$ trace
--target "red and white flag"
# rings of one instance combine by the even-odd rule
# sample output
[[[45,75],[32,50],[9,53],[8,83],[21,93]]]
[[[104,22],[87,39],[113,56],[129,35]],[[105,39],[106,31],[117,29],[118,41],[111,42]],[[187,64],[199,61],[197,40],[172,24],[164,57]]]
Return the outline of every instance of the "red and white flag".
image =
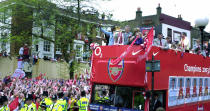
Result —
[[[153,31],[153,29],[154,31],[153,26],[149,31],[146,38],[145,37],[144,44],[140,45],[145,49],[145,55],[144,53],[143,57],[139,57],[141,58],[145,58],[150,50],[152,46],[154,34]],[[110,62],[114,65],[118,64],[121,60],[125,58],[126,56],[131,50],[135,42],[138,38],[137,36],[135,39],[131,44],[126,50],[127,51],[125,51],[120,55],[121,56],[116,59],[114,59]],[[137,61],[139,61],[138,59]]]
[[[144,54],[139,56],[137,60],[137,62],[138,62],[146,58],[150,51],[152,47],[154,35],[154,31],[153,26],[149,31],[144,41],[144,45],[143,43],[142,46],[145,50]]]

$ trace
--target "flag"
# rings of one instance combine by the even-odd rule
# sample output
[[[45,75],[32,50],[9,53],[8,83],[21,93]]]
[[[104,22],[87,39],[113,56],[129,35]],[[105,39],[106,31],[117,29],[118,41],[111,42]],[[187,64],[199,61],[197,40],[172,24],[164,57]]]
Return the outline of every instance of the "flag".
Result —
[[[138,59],[137,57],[137,62],[138,62],[144,59],[145,58],[146,58],[150,51],[152,47],[154,35],[154,31],[153,26],[149,31],[144,41],[144,44],[142,44],[142,48],[143,47],[145,51],[143,55],[139,55]]]
[[[145,102],[145,106],[144,111],[150,111],[149,108],[149,102],[150,102],[149,98],[146,98]]]
[[[125,57],[131,50],[131,49],[135,42],[138,38],[137,36],[135,39],[131,44],[126,50],[127,51],[125,51],[120,55],[121,56],[116,59],[111,60],[111,63],[114,65],[118,64],[121,60],[125,58]]]
[[[145,37],[144,44],[140,45],[145,49],[145,53],[143,57],[144,59],[146,57],[152,46],[154,33],[153,32],[154,28],[153,30],[153,26],[149,31],[146,38]],[[110,62],[115,65],[119,63],[121,60],[125,58],[127,54],[131,51],[131,49],[133,46],[135,42],[138,38],[137,36],[135,39],[131,44],[126,50],[127,51],[125,51],[120,55],[121,56],[116,59],[114,59]]]
[[[16,97],[10,104],[9,106],[10,110],[11,111],[17,110],[19,105],[18,99],[20,98]]]

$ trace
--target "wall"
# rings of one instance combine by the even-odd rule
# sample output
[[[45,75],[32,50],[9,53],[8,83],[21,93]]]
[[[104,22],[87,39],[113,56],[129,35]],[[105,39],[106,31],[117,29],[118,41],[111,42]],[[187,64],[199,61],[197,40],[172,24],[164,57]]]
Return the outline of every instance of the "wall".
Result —
[[[189,39],[190,43],[189,42],[191,48],[191,34],[190,30],[187,30],[176,27],[169,25],[163,23],[162,26],[162,33],[165,38],[167,37],[167,30],[168,28],[172,29],[172,39],[173,41],[174,31],[181,32],[181,33],[184,32],[187,34],[187,38]]]
[[[64,62],[57,62],[45,61],[41,59],[40,59],[38,63],[37,64],[33,66],[33,77],[37,77],[38,75],[38,74],[42,73],[46,73],[46,77],[49,78],[53,79],[54,78],[61,78],[68,79],[70,78],[69,73],[68,63]],[[15,70],[17,67],[17,59],[13,58],[10,59],[9,57],[0,57],[0,78],[2,78],[8,75],[12,75]]]
[[[4,57],[0,57],[0,78],[2,78],[8,75],[14,74],[13,73],[14,71],[17,67],[17,60],[14,58]]]

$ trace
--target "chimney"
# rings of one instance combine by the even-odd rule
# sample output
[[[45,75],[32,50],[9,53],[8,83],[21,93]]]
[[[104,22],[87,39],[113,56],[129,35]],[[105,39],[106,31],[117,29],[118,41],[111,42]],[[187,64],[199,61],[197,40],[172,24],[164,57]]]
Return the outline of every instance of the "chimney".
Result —
[[[181,13],[179,16],[178,14],[178,19],[182,20]]]
[[[160,25],[160,20],[161,10],[160,3],[159,3],[157,8],[155,9],[157,9],[156,20],[155,24],[158,25]]]
[[[157,15],[160,15],[161,13],[161,11],[162,7],[161,9],[160,4],[159,2],[157,9],[156,7],[157,11]]]
[[[136,13],[136,21],[139,23],[137,24],[141,26],[142,24],[142,12],[140,7],[138,7]]]
[[[142,12],[140,7],[138,7],[136,13],[136,20],[139,20],[142,16]]]

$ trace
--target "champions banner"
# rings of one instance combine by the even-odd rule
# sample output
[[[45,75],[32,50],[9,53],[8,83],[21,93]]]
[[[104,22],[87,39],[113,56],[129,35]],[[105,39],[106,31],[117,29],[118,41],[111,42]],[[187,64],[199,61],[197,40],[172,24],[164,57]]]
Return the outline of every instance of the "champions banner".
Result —
[[[145,49],[145,54],[144,55],[148,53],[152,46],[153,41],[153,37],[154,33],[153,35],[153,29],[154,31],[153,26],[149,31],[144,41],[144,44],[140,46],[143,46]],[[115,65],[119,63],[120,61],[126,57],[126,56],[131,50],[135,42],[138,38],[137,36],[134,41],[132,43],[126,50],[126,51],[121,54],[120,57],[119,57],[116,59],[111,61],[111,63]]]

